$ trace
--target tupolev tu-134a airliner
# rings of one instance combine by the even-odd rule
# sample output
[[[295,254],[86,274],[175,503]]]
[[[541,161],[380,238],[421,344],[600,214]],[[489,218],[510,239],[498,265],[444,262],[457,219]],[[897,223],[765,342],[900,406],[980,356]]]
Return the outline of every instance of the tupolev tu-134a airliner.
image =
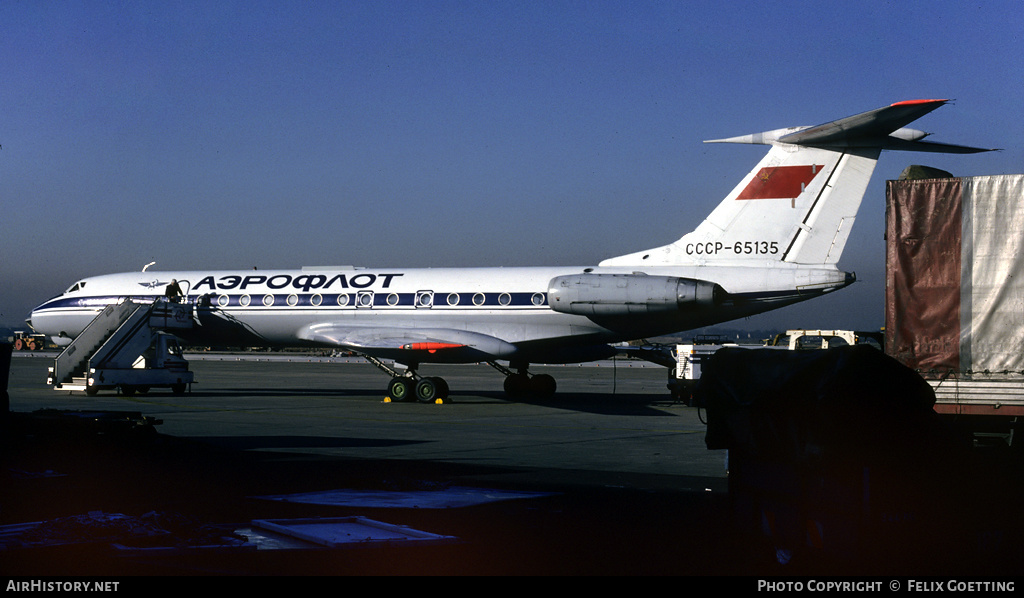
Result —
[[[32,311],[30,325],[66,345],[107,305],[125,300],[154,301],[173,279],[182,287],[184,302],[191,305],[195,326],[174,333],[192,344],[285,347],[333,347],[357,352],[392,375],[387,395],[397,401],[415,397],[424,402],[447,397],[449,385],[441,378],[420,376],[416,371],[424,363],[488,362],[506,375],[505,388],[512,396],[523,392],[554,393],[556,381],[549,375],[530,375],[529,364],[584,362],[613,355],[612,343],[677,332],[749,316],[834,292],[852,283],[856,277],[836,268],[881,150],[971,153],[988,150],[921,140],[928,134],[905,126],[949,101],[912,99],[817,126],[787,128],[708,142],[770,145],[768,153],[696,228],[668,245],[607,259],[592,267],[402,268],[318,267],[296,270],[131,272],[85,278]],[[406,369],[390,369],[384,364],[392,360]]]

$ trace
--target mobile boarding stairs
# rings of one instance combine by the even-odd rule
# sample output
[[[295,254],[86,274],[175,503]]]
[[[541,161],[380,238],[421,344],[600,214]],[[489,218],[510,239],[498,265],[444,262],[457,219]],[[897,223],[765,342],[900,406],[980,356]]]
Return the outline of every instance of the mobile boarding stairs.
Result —
[[[149,304],[130,300],[106,306],[94,319],[60,354],[49,369],[48,384],[54,385],[55,390],[82,391],[92,396],[102,389],[119,389],[122,394],[131,395],[157,387],[168,387],[176,394],[182,394],[195,379],[171,331],[191,328],[194,324],[192,316],[192,305],[159,299]]]

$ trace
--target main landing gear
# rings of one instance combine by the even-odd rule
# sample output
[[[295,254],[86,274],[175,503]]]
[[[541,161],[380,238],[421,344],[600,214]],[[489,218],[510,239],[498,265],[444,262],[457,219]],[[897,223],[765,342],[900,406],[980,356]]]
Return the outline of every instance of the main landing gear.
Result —
[[[391,376],[384,402],[416,402],[441,404],[449,402],[449,386],[442,377],[421,377],[416,374],[416,364],[412,364],[403,372],[394,369],[376,358],[366,357],[374,365]],[[552,376],[545,374],[533,375],[529,374],[527,364],[514,364],[515,370],[510,369],[493,362],[486,362],[491,366],[506,376],[503,389],[510,398],[534,397],[545,398],[552,396],[556,391],[556,381]]]
[[[423,403],[434,403],[439,404],[448,402],[449,388],[445,380],[438,377],[419,377],[416,373],[416,364],[410,364],[404,372],[394,369],[376,357],[362,356],[379,369],[391,376],[384,402],[396,402],[417,401]]]
[[[541,398],[547,398],[554,395],[557,387],[555,379],[547,374],[532,375],[528,373],[528,364],[509,364],[517,369],[513,371],[494,362],[487,363],[505,375],[504,389],[507,395],[512,398],[519,398],[529,396]]]
[[[414,374],[394,376],[388,384],[386,402],[398,402],[415,400],[424,403],[435,403],[440,404],[448,401],[449,388],[447,382],[441,377],[414,378]]]

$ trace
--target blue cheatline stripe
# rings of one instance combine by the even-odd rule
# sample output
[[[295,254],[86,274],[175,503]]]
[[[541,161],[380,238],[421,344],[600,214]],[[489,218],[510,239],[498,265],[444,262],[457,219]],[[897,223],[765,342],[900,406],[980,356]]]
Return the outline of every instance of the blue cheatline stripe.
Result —
[[[418,300],[421,308],[511,308],[534,307],[539,308],[547,306],[547,294],[539,292],[512,292],[456,293],[436,292],[431,295],[419,293],[397,293],[379,292],[369,293],[354,292],[350,293],[324,293],[282,294],[278,293],[254,294],[203,294],[204,302],[211,307],[246,307],[261,308],[265,307],[286,308],[298,307],[331,308],[407,308],[417,306]],[[96,296],[75,298],[56,298],[44,304],[39,310],[62,309],[98,308],[122,300],[124,296]],[[163,296],[134,296],[130,299],[148,302]],[[372,304],[361,303],[372,299]]]

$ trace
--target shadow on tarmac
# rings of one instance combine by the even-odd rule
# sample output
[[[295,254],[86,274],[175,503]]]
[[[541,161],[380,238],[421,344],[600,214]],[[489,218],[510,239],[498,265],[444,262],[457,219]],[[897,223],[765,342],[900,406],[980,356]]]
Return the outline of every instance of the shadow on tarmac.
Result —
[[[259,500],[258,496],[316,491],[328,488],[390,489],[435,488],[508,472],[507,468],[452,463],[344,459],[270,451],[293,444],[366,442],[359,439],[272,438],[180,439],[149,431],[70,435],[63,431],[35,428],[31,435],[19,432],[22,417],[16,414],[4,442],[0,525],[53,521],[52,535],[33,545],[10,544],[0,552],[0,570],[15,576],[195,575],[699,575],[741,573],[735,541],[725,522],[727,507],[721,495],[693,492],[654,493],[591,485],[585,471],[558,488],[517,488],[554,492],[549,496],[448,509],[352,508]],[[214,527],[227,536],[253,519],[349,516],[355,515],[459,539],[454,543],[426,546],[382,545],[340,549],[256,550],[241,548],[205,548],[189,545],[188,529],[202,530],[204,539]],[[90,513],[121,514],[137,518],[161,516],[179,522],[174,535],[146,538],[132,551],[133,538],[79,533],[75,526],[60,530],[60,522]]]
[[[484,485],[487,477],[509,473],[510,468],[447,462],[349,459],[274,451],[296,445],[336,446],[370,442],[362,439],[267,437],[180,439],[141,429],[71,434],[66,429],[25,428],[26,415],[14,414],[4,440],[0,526],[29,522],[50,522],[50,535],[31,545],[0,533],[6,549],[0,551],[0,571],[13,576],[258,575],[302,576],[323,575],[653,575],[721,576],[913,574],[917,575],[1012,574],[1020,572],[1016,554],[1007,551],[981,562],[960,558],[954,562],[934,561],[924,545],[900,563],[812,560],[782,565],[760,536],[735,527],[728,493],[699,491],[647,491],[611,486],[591,472],[556,472],[562,483],[523,483],[507,490],[551,492],[541,497],[443,509],[350,507],[267,501],[258,497],[339,488],[368,490],[433,489],[456,485]],[[356,516],[457,538],[439,545],[358,545],[350,548],[261,550],[235,546],[210,546],[211,532],[227,538],[252,520]],[[169,533],[137,538],[118,530],[86,534],[66,520],[97,514],[123,514],[136,520],[175,522]],[[708,480],[693,479],[693,488],[706,488]]]

